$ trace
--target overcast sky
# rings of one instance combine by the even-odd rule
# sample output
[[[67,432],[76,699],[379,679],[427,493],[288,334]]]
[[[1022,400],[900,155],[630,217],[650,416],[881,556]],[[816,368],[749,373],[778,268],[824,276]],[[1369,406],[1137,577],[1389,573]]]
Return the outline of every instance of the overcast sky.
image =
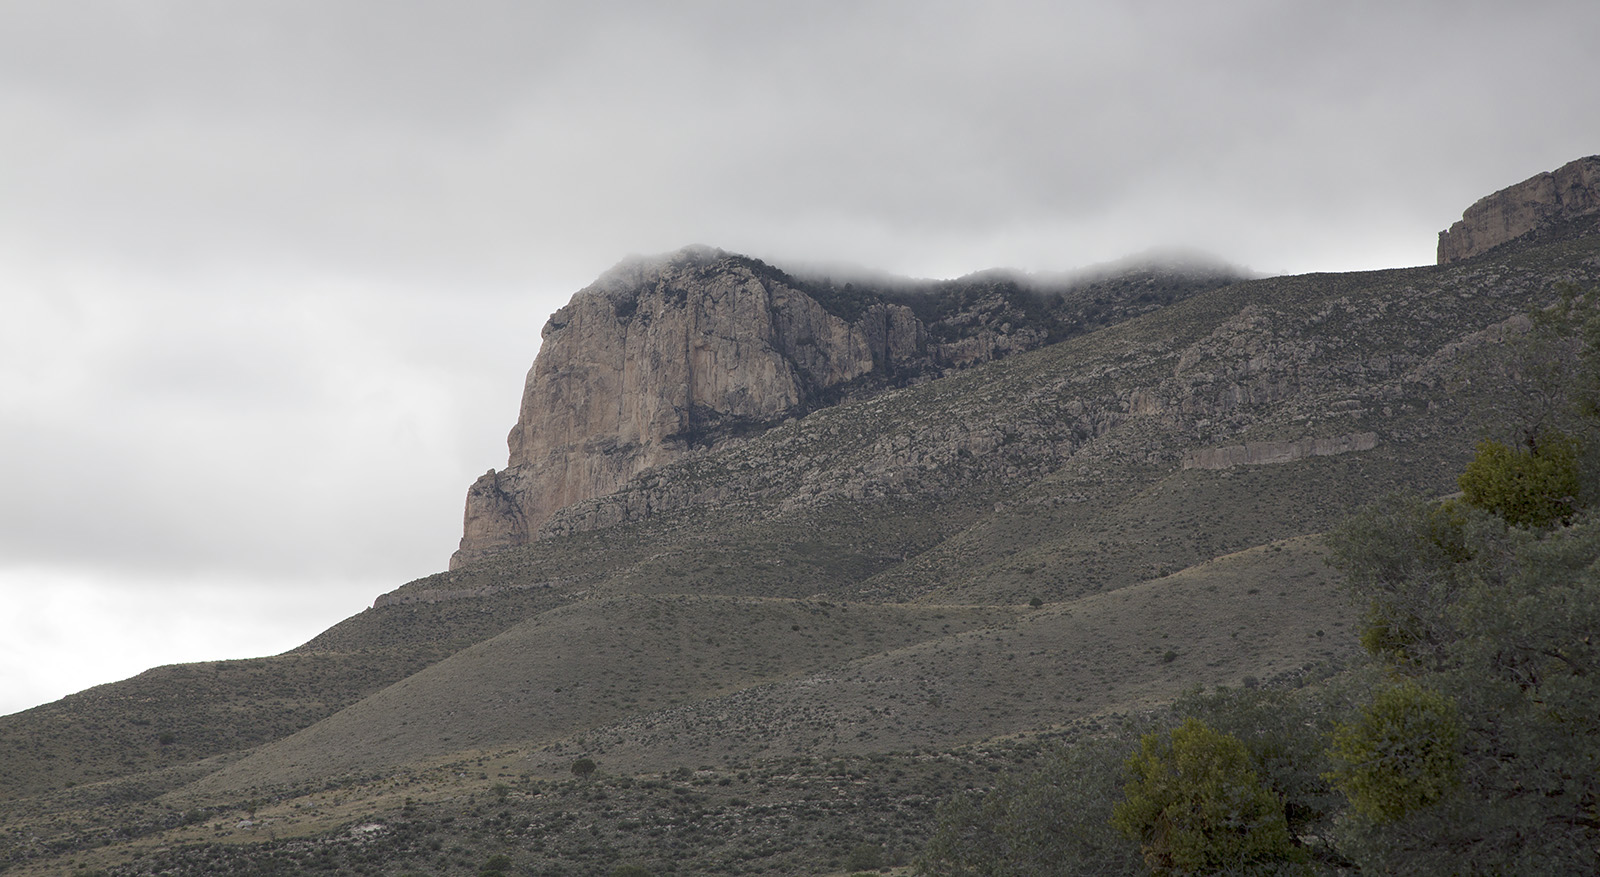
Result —
[[[1600,3],[1570,2],[853,2],[586,2],[346,0],[0,1],[0,599],[0,714],[164,663],[262,655],[291,648],[409,579],[442,569],[459,536],[464,492],[474,476],[499,465],[545,316],[622,257],[705,243],[776,261],[848,262],[917,276],[948,277],[998,265],[1054,272],[1161,246],[1195,247],[1262,272],[1340,271],[1431,263],[1437,234],[1479,196],[1600,149]]]

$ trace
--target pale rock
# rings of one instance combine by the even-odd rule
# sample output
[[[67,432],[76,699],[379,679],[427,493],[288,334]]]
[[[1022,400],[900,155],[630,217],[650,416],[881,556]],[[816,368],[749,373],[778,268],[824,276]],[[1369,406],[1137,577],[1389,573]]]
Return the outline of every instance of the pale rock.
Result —
[[[824,391],[922,357],[927,342],[921,325],[906,307],[874,303],[854,322],[846,322],[759,262],[696,246],[664,260],[632,260],[615,267],[553,314],[542,331],[543,344],[526,381],[519,419],[509,435],[507,468],[485,474],[468,491],[461,544],[450,568],[527,541],[554,512],[611,492],[641,472],[746,431],[762,430],[818,403]]]
[[[1549,225],[1588,216],[1596,216],[1596,225],[1600,228],[1600,156],[1589,156],[1571,162],[1552,172],[1544,172],[1479,200],[1463,212],[1463,218],[1438,235],[1437,263],[1441,265],[1470,257]]]
[[[1309,457],[1334,455],[1372,450],[1378,446],[1378,435],[1372,431],[1325,438],[1310,438],[1297,441],[1283,441],[1251,442],[1241,445],[1190,451],[1183,455],[1181,465],[1183,469],[1226,469],[1244,465],[1268,465],[1292,462]]]

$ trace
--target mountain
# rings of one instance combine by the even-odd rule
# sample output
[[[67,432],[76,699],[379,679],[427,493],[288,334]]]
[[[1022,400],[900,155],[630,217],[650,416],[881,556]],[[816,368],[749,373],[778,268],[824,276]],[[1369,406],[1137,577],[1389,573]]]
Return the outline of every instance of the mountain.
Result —
[[[1165,702],[1192,685],[1293,685],[1334,671],[1355,652],[1354,618],[1317,536],[1359,506],[1399,487],[1443,495],[1480,438],[1503,436],[1542,403],[1518,350],[1530,313],[1557,298],[1562,284],[1600,282],[1600,214],[1569,207],[1595,188],[1583,165],[1479,205],[1545,203],[1549,209],[1473,208],[1445,236],[1477,243],[1433,267],[1253,279],[1225,266],[1153,260],[1065,278],[994,272],[934,283],[837,270],[790,269],[704,247],[623,262],[550,318],[510,439],[508,464],[468,490],[462,546],[448,570],[401,586],[301,647],[274,657],[160,668],[0,720],[0,860],[21,874],[104,868],[110,873],[467,872],[502,854],[523,873],[603,873],[632,862],[658,873],[837,873],[860,846],[904,858],[926,837],[935,803],[1054,740],[1072,738]],[[1494,238],[1508,211],[1542,218],[1512,239]]]
[[[462,544],[450,563],[453,569],[539,537],[539,528],[562,508],[615,491],[641,472],[741,437],[752,436],[820,408],[925,381],[1064,339],[1244,278],[1241,271],[1217,264],[1149,262],[1113,273],[1039,279],[996,271],[938,283],[885,279],[840,282],[819,274],[803,280],[754,259],[704,247],[690,247],[661,258],[627,260],[578,293],[544,325],[541,350],[527,379],[518,422],[510,433],[508,465],[483,476],[468,489]]]

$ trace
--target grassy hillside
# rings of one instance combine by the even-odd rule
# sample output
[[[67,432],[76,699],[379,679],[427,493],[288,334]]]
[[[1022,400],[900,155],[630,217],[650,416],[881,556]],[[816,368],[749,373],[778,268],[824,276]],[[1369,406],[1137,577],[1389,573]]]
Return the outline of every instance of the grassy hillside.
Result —
[[[198,784],[197,791],[233,792],[247,787],[369,772],[471,750],[562,740],[640,713],[653,714],[760,685],[794,678],[941,635],[992,625],[1013,612],[983,607],[930,608],[730,597],[629,595],[587,600],[543,614],[438,663],[289,738],[269,746]]]
[[[194,792],[268,794],[274,785],[391,769],[405,764],[512,746],[526,750],[527,772],[560,776],[578,755],[589,755],[622,772],[651,772],[775,756],[885,752],[920,746],[947,747],[1163,702],[1191,684],[1236,685],[1349,654],[1354,644],[1337,635],[1351,618],[1314,539],[1301,538],[1221,558],[1161,579],[1065,603],[1012,608],[941,605],[885,605],[742,598],[632,596],[591,600],[539,616],[429,668],[200,782]]]

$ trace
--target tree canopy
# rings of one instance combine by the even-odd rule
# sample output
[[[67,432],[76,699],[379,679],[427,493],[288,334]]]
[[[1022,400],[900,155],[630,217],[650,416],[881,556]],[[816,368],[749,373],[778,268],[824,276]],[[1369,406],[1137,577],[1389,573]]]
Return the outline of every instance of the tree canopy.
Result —
[[[1286,863],[1306,859],[1289,834],[1283,801],[1260,781],[1248,749],[1238,738],[1221,732],[1192,717],[1166,734],[1144,734],[1139,751],[1130,756],[1125,766],[1131,778],[1125,789],[1125,799],[1114,806],[1111,824],[1140,846],[1146,864],[1156,876],[1218,873],[1245,873],[1260,869],[1268,873]]]

